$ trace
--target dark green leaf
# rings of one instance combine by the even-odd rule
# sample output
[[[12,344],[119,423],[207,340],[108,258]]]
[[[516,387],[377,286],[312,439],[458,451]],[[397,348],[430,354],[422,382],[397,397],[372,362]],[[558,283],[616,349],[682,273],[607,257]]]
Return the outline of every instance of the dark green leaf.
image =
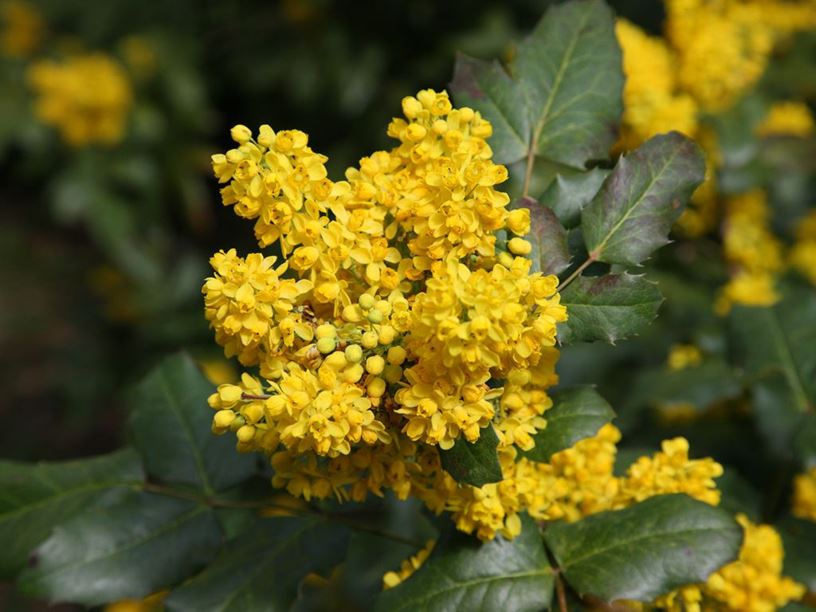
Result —
[[[783,540],[784,550],[784,574],[805,585],[810,592],[816,592],[816,523],[791,517],[786,517],[776,526]]]
[[[682,495],[665,495],[652,498],[623,510],[599,513],[570,524],[560,523],[550,526],[544,534],[545,540],[569,584],[581,595],[590,594],[607,601],[625,599],[649,601],[682,585],[705,581],[709,574],[736,558],[742,541],[742,529],[726,511]]]
[[[529,197],[524,197],[512,204],[511,209],[525,208],[530,211],[530,231],[526,238],[532,245],[533,249],[529,256],[532,262],[531,271],[557,275],[568,267],[570,262],[570,255],[567,243],[567,236],[566,231],[552,211]]]
[[[168,612],[210,610],[245,612],[289,610],[296,597],[299,581],[310,572],[326,573],[344,558],[349,534],[345,528],[327,523],[323,519],[283,517],[258,521],[255,526],[226,547],[205,570],[172,592],[165,603]]]
[[[676,370],[671,370],[664,366],[645,369],[637,374],[632,387],[627,404],[631,406],[641,406],[660,407],[681,404],[691,405],[701,411],[715,402],[738,396],[741,392],[742,388],[731,367],[720,359],[707,359],[697,366]]]
[[[561,5],[552,6],[529,37],[520,43],[515,64],[510,67],[512,80],[497,63],[488,63],[464,57],[458,58],[451,87],[458,105],[468,105],[480,111],[493,124],[494,134],[491,141],[497,162],[509,164],[527,157],[530,151],[547,159],[580,168],[589,160],[606,158],[610,147],[616,139],[617,123],[622,111],[621,96],[623,81],[620,51],[614,32],[614,20],[610,10],[601,0],[575,0]]]
[[[535,461],[548,462],[552,455],[560,451],[571,447],[580,440],[594,436],[603,425],[611,421],[615,416],[614,411],[606,400],[592,387],[581,387],[560,391],[553,398],[553,406],[545,412],[546,428],[534,435],[535,447],[529,451],[524,452],[525,456]]]
[[[502,474],[496,450],[498,443],[498,438],[491,424],[481,430],[480,438],[474,443],[469,443],[462,435],[458,438],[452,448],[440,451],[442,466],[456,481],[479,487],[489,483],[502,481]]]
[[[32,549],[46,538],[54,527],[89,509],[98,501],[111,499],[127,490],[128,486],[142,479],[141,465],[137,455],[130,449],[109,455],[90,459],[66,462],[31,464],[4,461],[0,462],[0,540],[4,543],[0,550],[0,578],[12,578],[24,565]]]
[[[509,541],[499,536],[492,541],[483,543],[460,535],[439,542],[429,558],[411,578],[394,588],[383,592],[376,601],[374,611],[389,612],[432,610],[436,612],[493,612],[499,610],[511,610],[515,612],[536,612],[546,609],[551,601],[554,579],[536,524],[526,516],[522,516],[523,529],[519,537]]]
[[[733,309],[730,320],[734,355],[741,361],[752,390],[753,408],[761,431],[776,452],[788,455],[792,449],[792,439],[802,427],[805,415],[813,411],[816,394],[816,337],[816,295],[811,291],[792,291],[777,305],[764,308],[738,306]]]
[[[91,509],[55,529],[52,536],[34,551],[28,568],[21,573],[19,583],[23,591],[30,595],[45,599],[95,605],[127,598],[140,598],[181,581],[212,557],[221,540],[221,532],[213,512],[207,507],[185,500],[134,492],[110,507]]]
[[[519,45],[516,62],[512,71],[525,90],[533,133],[532,143],[536,154],[560,162],[582,168],[587,160],[607,158],[609,149],[617,137],[617,126],[622,110],[621,98],[623,83],[620,49],[615,35],[613,14],[606,4],[598,0],[575,0],[559,5],[551,6],[531,35]]]
[[[623,273],[594,277],[579,276],[561,292],[561,303],[567,307],[568,320],[558,326],[558,336],[562,345],[577,342],[605,341],[613,344],[617,341],[638,333],[656,318],[659,307],[663,300],[657,285],[641,275]]]
[[[655,136],[629,155],[622,156],[594,199],[582,212],[582,229],[587,250],[596,261],[629,265],[638,265],[660,247],[668,243],[668,231],[682,211],[689,196],[702,181],[705,173],[705,162],[699,147],[691,140],[675,131],[664,135]]]
[[[603,182],[609,174],[608,170],[596,168],[589,171],[572,174],[558,174],[553,182],[541,196],[540,201],[552,210],[563,225],[568,228],[578,225],[583,208],[593,199],[598,192]]]
[[[130,394],[131,415],[130,424],[135,446],[141,454],[148,474],[161,481],[192,485],[209,494],[236,484],[252,475],[256,467],[253,456],[236,453],[234,439],[214,436],[211,431],[212,410],[207,406],[207,398],[215,390],[188,355],[178,354],[166,359],[143,380]]]

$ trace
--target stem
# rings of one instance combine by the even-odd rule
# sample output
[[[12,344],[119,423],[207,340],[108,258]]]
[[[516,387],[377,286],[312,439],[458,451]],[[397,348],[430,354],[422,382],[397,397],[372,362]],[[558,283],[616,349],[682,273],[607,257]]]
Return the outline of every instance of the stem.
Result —
[[[530,149],[528,150],[523,187],[522,197],[528,197],[532,175],[538,136],[534,129],[531,139]]]
[[[241,398],[243,400],[263,400],[268,399],[273,396],[266,394],[256,394],[242,393]]]
[[[564,291],[562,290],[573,281],[590,265],[596,261],[596,256],[591,253],[587,259],[577,268],[563,281],[562,281],[558,287],[558,291]]]
[[[560,573],[555,573],[555,583],[559,607],[559,612],[568,612],[568,608],[567,604],[565,587],[564,586]]]

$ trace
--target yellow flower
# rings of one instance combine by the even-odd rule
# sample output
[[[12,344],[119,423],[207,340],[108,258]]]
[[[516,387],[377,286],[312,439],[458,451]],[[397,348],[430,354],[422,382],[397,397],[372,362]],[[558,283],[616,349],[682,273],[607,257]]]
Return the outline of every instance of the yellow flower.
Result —
[[[723,474],[722,466],[710,458],[698,460],[690,460],[688,456],[689,444],[684,438],[678,438],[662,441],[662,450],[651,457],[641,457],[627,469],[626,475],[621,481],[618,503],[628,504],[641,501],[656,495],[675,493],[684,493],[708,504],[717,505],[720,500],[720,493],[716,488],[715,479]]]
[[[667,361],[669,369],[674,370],[680,370],[699,365],[702,360],[702,355],[698,347],[691,345],[678,344],[671,347]]]
[[[813,116],[807,104],[800,102],[787,101],[774,103],[763,121],[757,128],[757,134],[761,136],[790,136],[805,137],[811,135],[816,127]]]
[[[45,32],[45,25],[41,16],[32,5],[21,0],[5,0],[0,7],[0,23],[4,27],[0,33],[0,48],[3,54],[13,57],[27,57],[37,50],[41,43]]]
[[[127,120],[133,97],[131,85],[122,66],[106,54],[97,53],[70,57],[60,62],[42,60],[32,64],[28,71],[29,81],[36,95],[35,114],[42,121],[57,128],[64,140],[72,146],[81,146],[94,143],[112,145],[122,140],[125,136]]]
[[[704,594],[725,609],[742,612],[770,612],[802,597],[806,591],[805,587],[781,575],[784,552],[779,534],[770,525],[754,525],[745,515],[738,515],[737,519],[744,529],[745,536],[738,560],[720,569],[709,577],[704,588]]]
[[[430,555],[436,544],[436,540],[429,540],[423,548],[414,555],[402,562],[399,571],[389,571],[383,577],[383,590],[393,588],[407,579],[416,572]]]
[[[794,490],[792,508],[793,514],[799,517],[813,521],[816,521],[816,467],[812,467],[805,473],[798,475],[794,478]]]

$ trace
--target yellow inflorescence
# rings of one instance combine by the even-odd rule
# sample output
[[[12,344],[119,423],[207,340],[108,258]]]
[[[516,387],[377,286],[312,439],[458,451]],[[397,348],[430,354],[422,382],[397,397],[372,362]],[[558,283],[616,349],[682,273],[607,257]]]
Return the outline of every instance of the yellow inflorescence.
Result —
[[[41,60],[31,65],[28,74],[29,81],[36,94],[35,113],[40,120],[56,128],[67,143],[73,146],[80,146],[95,143],[107,145],[114,144],[122,140],[125,134],[127,120],[133,97],[131,85],[122,66],[109,56],[96,53],[70,57],[60,62]]]
[[[45,25],[41,16],[33,6],[21,0],[4,0],[0,5],[0,49],[4,55],[15,57],[27,57],[34,53],[41,44],[45,31]]]
[[[761,136],[784,136],[807,137],[814,133],[816,126],[813,115],[806,103],[786,101],[775,103],[771,106],[766,117],[757,128],[757,133]]]
[[[530,272],[529,243],[522,238],[530,229],[529,210],[507,211],[508,196],[495,188],[508,177],[506,169],[491,162],[490,124],[470,108],[452,109],[447,94],[426,90],[403,100],[403,118],[393,120],[387,132],[399,142],[391,151],[377,151],[346,172],[346,180],[334,182],[326,176],[325,157],[312,151],[305,133],[261,127],[256,135],[242,125],[231,130],[237,148],[213,157],[214,171],[222,184],[223,203],[253,222],[260,246],[278,245],[286,261],[255,253],[240,258],[234,249],[217,253],[211,260],[214,272],[204,285],[205,314],[226,354],[259,371],[260,377],[244,373],[239,384],[222,384],[210,398],[214,433],[234,432],[239,450],[264,452],[275,469],[273,484],[305,500],[330,497],[360,501],[391,489],[398,498],[417,497],[436,513],[450,512],[457,528],[485,540],[518,535],[524,510],[536,518],[575,520],[594,512],[624,506],[644,496],[683,491],[715,504],[712,479],[722,469],[710,460],[690,461],[678,440],[621,480],[612,474],[619,432],[611,425],[541,464],[519,455],[535,446],[534,435],[546,426],[546,411],[553,405],[547,390],[557,383],[556,325],[568,316],[560,301],[555,277]],[[461,440],[474,443],[488,427],[495,429],[503,481],[478,487],[458,483],[441,467],[440,452]]]
[[[720,165],[716,139],[711,132],[701,125],[705,114],[725,111],[758,82],[765,70],[776,43],[797,31],[816,29],[816,3],[806,0],[664,0],[667,14],[664,37],[652,37],[626,20],[619,20],[616,28],[617,36],[623,52],[623,64],[626,80],[624,91],[624,113],[618,150],[633,149],[650,137],[671,130],[680,131],[696,139],[705,151],[708,160],[706,180],[693,195],[689,206],[678,222],[679,229],[694,237],[711,230],[717,222],[716,168]],[[806,106],[798,103],[783,103],[772,107],[766,120],[759,128],[759,135],[785,134],[801,136],[811,132],[813,121]],[[757,283],[743,282],[747,292]]]
[[[671,347],[667,360],[667,364],[670,369],[675,371],[697,366],[702,362],[702,354],[699,348],[694,345],[682,344],[678,344]]]
[[[755,190],[727,199],[723,235],[723,249],[725,258],[732,269],[732,277],[722,290],[715,305],[716,312],[726,314],[735,303],[755,306],[770,306],[780,299],[775,287],[775,277],[784,268],[783,247],[770,228],[770,213],[765,192],[761,190]]]
[[[793,482],[794,490],[792,508],[793,514],[801,518],[816,521],[816,467],[812,467],[806,472],[795,477]]]

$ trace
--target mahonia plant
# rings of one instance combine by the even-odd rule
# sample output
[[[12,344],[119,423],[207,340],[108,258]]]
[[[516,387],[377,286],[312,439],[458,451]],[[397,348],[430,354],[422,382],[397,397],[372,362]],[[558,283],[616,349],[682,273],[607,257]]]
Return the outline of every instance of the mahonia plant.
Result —
[[[459,55],[448,91],[423,90],[402,100],[402,113],[386,127],[393,147],[364,157],[342,177],[328,177],[327,157],[313,150],[304,131],[268,126],[231,128],[232,148],[211,157],[223,204],[252,225],[258,248],[246,254],[230,247],[213,254],[202,289],[205,317],[224,355],[241,366],[237,377],[226,362],[170,356],[130,392],[129,447],[111,455],[68,464],[0,464],[0,574],[32,596],[110,609],[221,610],[311,609],[564,611],[590,609],[761,612],[811,603],[816,587],[816,384],[816,300],[812,291],[816,230],[813,211],[784,226],[775,215],[773,146],[806,146],[815,129],[811,112],[800,99],[750,101],[774,56],[800,31],[816,28],[813,3],[796,0],[665,0],[665,34],[657,37],[614,15],[602,0],[573,0],[552,5],[531,34],[515,46],[505,66]],[[75,145],[115,142],[130,109],[127,84],[111,85],[92,107],[83,103],[86,83],[114,75],[96,55],[31,67],[39,116]],[[775,482],[761,510],[731,461],[747,448],[759,482]],[[10,14],[22,34],[3,43],[22,53],[36,46],[36,23],[13,2]],[[135,41],[126,53],[133,76],[151,63]],[[699,423],[706,435],[665,434],[664,424]],[[706,278],[690,300],[680,289],[695,273]],[[660,419],[643,426],[638,409],[657,406]],[[747,151],[756,156],[749,171],[733,161]],[[676,221],[678,246],[655,253],[667,244]],[[725,416],[726,431],[711,426],[710,415]],[[659,367],[646,365],[657,350]]]

